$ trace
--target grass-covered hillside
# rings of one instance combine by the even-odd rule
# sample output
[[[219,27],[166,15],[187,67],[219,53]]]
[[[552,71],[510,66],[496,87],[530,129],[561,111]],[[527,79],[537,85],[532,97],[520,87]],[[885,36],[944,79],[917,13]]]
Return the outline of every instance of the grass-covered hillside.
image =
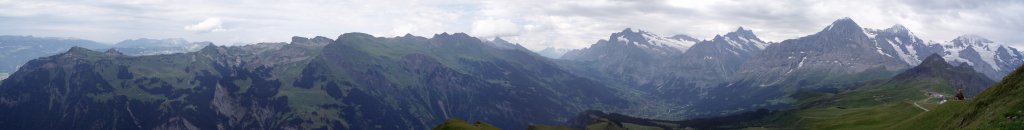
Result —
[[[922,114],[902,122],[890,128],[897,129],[1024,129],[1024,94],[1024,69],[1018,68],[1017,70],[1003,78],[1002,81],[994,85],[990,88],[986,90],[974,99],[964,103],[948,103],[939,106],[933,111]]]
[[[927,113],[943,104],[955,104],[962,101],[954,101],[953,97],[959,89],[963,89],[968,97],[972,97],[994,83],[982,74],[975,71],[969,66],[963,64],[959,66],[952,66],[938,55],[931,55],[918,66],[905,71],[885,81],[881,81],[838,93],[821,93],[804,100],[805,104],[800,104],[798,108],[789,111],[789,115],[782,116],[776,120],[775,125],[811,129],[883,129],[923,113]]]

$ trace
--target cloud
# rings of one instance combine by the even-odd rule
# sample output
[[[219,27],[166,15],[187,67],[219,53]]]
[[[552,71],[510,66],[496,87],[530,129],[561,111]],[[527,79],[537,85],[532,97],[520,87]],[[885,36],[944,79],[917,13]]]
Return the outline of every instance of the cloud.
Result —
[[[520,37],[506,38],[532,49],[540,49],[545,47],[574,48],[586,47],[600,39],[606,39],[610,33],[629,27],[665,35],[686,34],[705,39],[734,30],[740,26],[751,29],[763,39],[776,42],[808,35],[820,30],[832,21],[842,17],[851,17],[863,27],[872,28],[887,28],[895,24],[904,24],[924,40],[945,41],[950,40],[960,35],[975,33],[1005,44],[1024,44],[1024,37],[1015,36],[1024,31],[1017,29],[1008,29],[1024,27],[1024,13],[1013,13],[1024,11],[1024,2],[1004,0],[990,1],[965,1],[959,0],[937,1],[915,0],[874,0],[852,1],[829,0],[819,1],[791,0],[767,1],[741,0],[727,0],[711,2],[705,2],[689,0],[650,0],[632,1],[610,0],[586,1],[556,1],[527,0],[511,2],[484,2],[484,12],[500,12],[490,14],[518,21],[525,25],[533,25],[540,29],[525,30]]]
[[[222,27],[222,22],[219,18],[213,17],[209,18],[207,18],[201,22],[196,24],[185,26],[184,29],[191,32],[201,33],[205,33],[216,32],[226,31],[227,30]]]
[[[478,20],[472,23],[472,29],[470,33],[476,36],[485,37],[493,37],[514,36],[518,36],[521,30],[519,26],[511,21],[506,19],[486,19],[482,20]]]
[[[445,32],[468,32],[476,36],[487,37],[498,36],[531,49],[556,48],[584,48],[627,27],[665,35],[686,34],[701,39],[706,39],[735,30],[739,26],[750,29],[764,40],[776,42],[812,34],[838,18],[851,17],[860,25],[870,28],[886,28],[898,23],[908,27],[924,40],[947,41],[963,34],[977,34],[1004,44],[1024,45],[1024,28],[1024,7],[1024,0],[990,0],[982,1],[960,0],[814,0],[725,0],[710,2],[691,0],[591,0],[586,1],[514,0],[419,0],[413,1],[397,0],[354,1],[312,0],[299,2],[276,0],[233,0],[217,1],[195,0],[152,0],[130,1],[106,0],[0,0],[0,35],[30,35],[85,38],[105,42],[114,42],[134,38],[168,38],[181,37],[193,41],[211,41],[222,44],[288,41],[291,36],[334,36],[349,32],[361,32],[384,37],[410,34],[424,36]]]

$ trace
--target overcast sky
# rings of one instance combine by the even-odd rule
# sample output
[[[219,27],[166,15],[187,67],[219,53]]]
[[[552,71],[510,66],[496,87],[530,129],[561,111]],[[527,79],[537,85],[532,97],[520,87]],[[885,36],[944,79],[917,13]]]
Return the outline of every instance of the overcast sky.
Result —
[[[883,29],[901,23],[925,40],[947,41],[964,34],[976,34],[1001,43],[1017,46],[1024,45],[1024,2],[1013,0],[840,0],[833,1],[803,0],[712,1],[706,0],[577,1],[569,0],[505,0],[501,1],[459,0],[420,0],[400,1],[378,0],[349,1],[315,0],[228,0],[212,2],[202,0],[0,0],[0,35],[28,35],[54,37],[72,37],[112,43],[131,38],[183,38],[193,41],[210,41],[223,45],[263,42],[287,42],[291,36],[324,36],[332,38],[346,32],[362,32],[384,37],[399,36],[407,33],[428,37],[440,32],[465,32],[478,37],[501,37],[533,49],[542,49],[546,47],[567,48],[583,48],[627,27],[648,31],[665,36],[685,34],[701,39],[709,39],[715,35],[735,30],[739,26],[749,29],[766,41],[778,41],[813,34],[840,17],[850,17],[863,27]]]

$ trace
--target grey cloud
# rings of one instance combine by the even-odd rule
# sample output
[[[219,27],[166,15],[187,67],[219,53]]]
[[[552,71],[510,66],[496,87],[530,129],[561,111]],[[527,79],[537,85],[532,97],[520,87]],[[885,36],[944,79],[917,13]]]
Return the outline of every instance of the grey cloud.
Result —
[[[217,43],[251,43],[267,41],[286,41],[293,35],[308,36],[319,35],[331,37],[346,32],[363,32],[381,36],[405,34],[424,35],[445,32],[471,32],[475,21],[486,19],[504,19],[522,27],[517,34],[504,38],[532,49],[541,49],[546,47],[582,48],[626,27],[649,31],[663,35],[686,34],[705,39],[733,30],[740,25],[753,31],[767,41],[779,41],[811,34],[818,31],[833,20],[843,17],[851,17],[864,27],[881,28],[902,23],[926,40],[945,41],[963,34],[978,34],[1003,43],[1024,45],[1024,37],[1019,36],[1024,26],[1024,1],[1010,0],[973,1],[963,0],[870,0],[854,1],[826,0],[789,0],[767,1],[744,0],[706,1],[683,1],[684,5],[697,4],[693,6],[678,6],[675,0],[640,0],[557,1],[539,0],[499,1],[437,0],[411,1],[386,0],[374,1],[340,1],[318,0],[309,1],[243,0],[214,1],[192,0],[166,1],[44,0],[40,1],[0,1],[0,30],[0,34],[26,34],[65,37],[77,37],[102,41],[118,41],[130,38],[147,37],[151,38],[182,37],[196,41],[213,41]],[[231,31],[217,33],[197,34],[182,30],[182,26],[194,24],[207,17],[220,17]]]

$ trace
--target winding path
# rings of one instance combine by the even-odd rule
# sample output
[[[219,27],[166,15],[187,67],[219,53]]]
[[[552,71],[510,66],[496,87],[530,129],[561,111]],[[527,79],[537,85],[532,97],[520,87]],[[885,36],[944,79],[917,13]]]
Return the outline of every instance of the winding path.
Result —
[[[927,112],[928,110],[929,112],[929,110],[921,106],[916,102],[913,102],[913,105]]]

